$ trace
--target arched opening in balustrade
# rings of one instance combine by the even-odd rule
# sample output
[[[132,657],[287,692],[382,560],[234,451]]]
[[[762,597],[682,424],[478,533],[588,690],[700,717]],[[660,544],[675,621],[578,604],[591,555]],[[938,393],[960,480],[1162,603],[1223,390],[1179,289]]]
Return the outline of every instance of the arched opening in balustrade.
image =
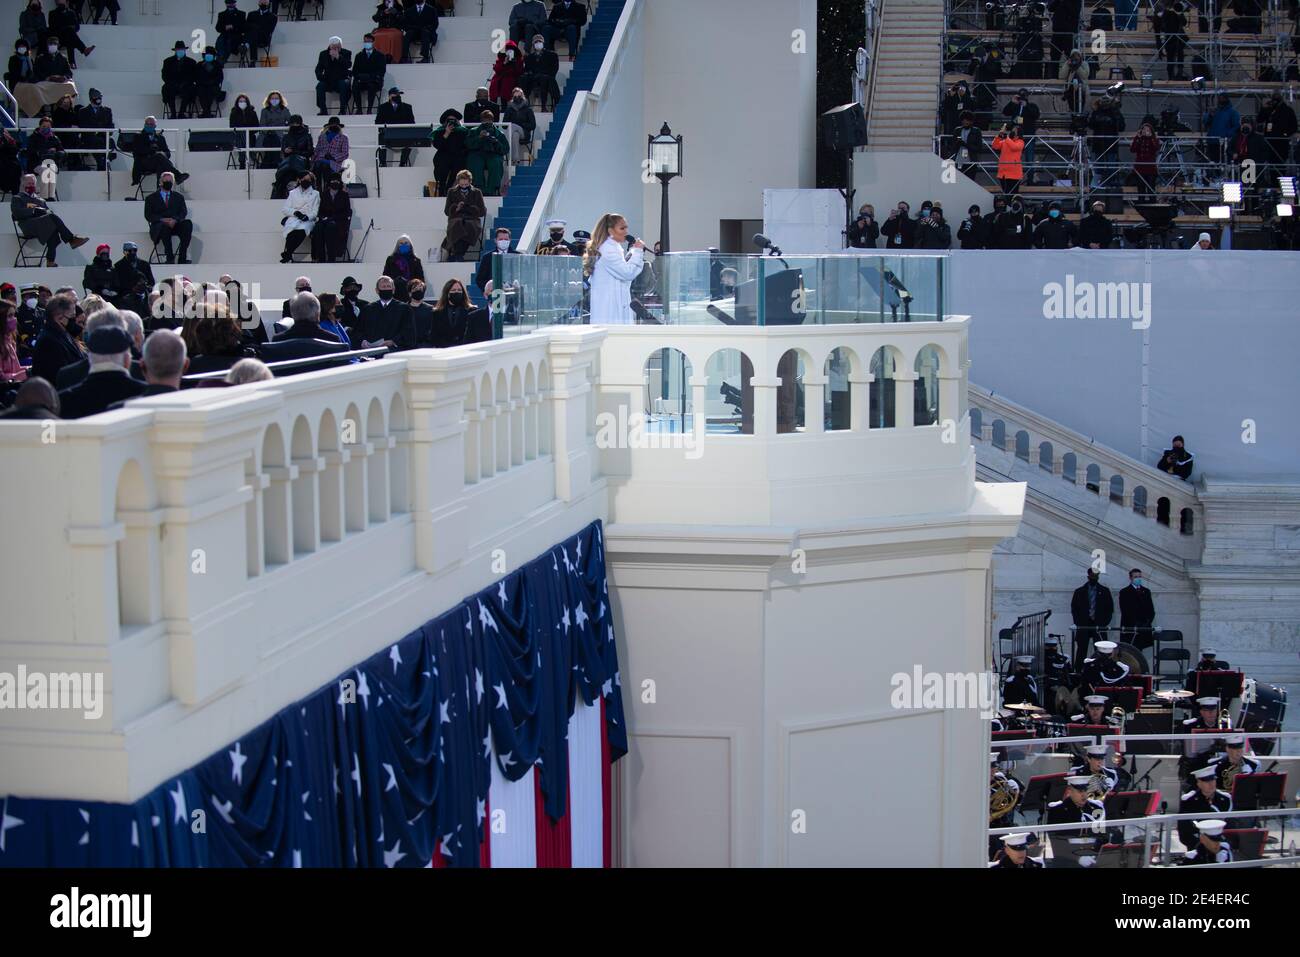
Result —
[[[1194,520],[1195,522],[1194,511],[1192,508],[1188,507],[1180,510],[1180,533],[1186,535],[1192,535],[1195,531]]]
[[[1170,523],[1171,502],[1169,498],[1161,496],[1157,500],[1157,510],[1156,519],[1158,523],[1168,526]]]
[[[1144,486],[1138,485],[1133,489],[1133,512],[1146,517],[1147,513],[1148,491]]]
[[[292,463],[298,467],[298,476],[292,483],[293,529],[293,545],[295,557],[313,553],[319,545],[319,517],[317,509],[317,462],[310,426],[305,416],[299,416],[294,424],[291,441]]]
[[[509,390],[504,370],[498,370],[494,395],[496,402],[495,434],[496,440],[496,469],[498,473],[508,471],[511,466],[511,433],[512,423],[509,411]]]
[[[384,523],[389,518],[390,468],[389,436],[385,426],[383,404],[376,396],[369,404],[364,439],[371,448],[366,460],[366,486],[367,514],[370,524]]]
[[[1085,481],[1087,490],[1100,495],[1100,487],[1102,479],[1100,466],[1096,464],[1092,464],[1087,467]]]
[[[926,345],[919,350],[913,365],[913,371],[917,377],[914,383],[914,425],[919,426],[936,425],[940,419],[940,406],[941,402],[939,376],[941,368],[941,358],[938,348],[933,345]],[[947,410],[951,416],[953,410]]]
[[[543,359],[539,366],[537,387],[538,391],[538,455],[543,456],[551,454],[553,447],[553,409],[551,399],[551,383],[548,363]]]
[[[693,391],[690,381],[694,374],[693,366],[683,351],[674,348],[654,349],[647,357],[643,367],[643,374],[646,385],[646,432],[685,433],[693,430]]]
[[[468,384],[468,393],[464,401],[464,407],[466,418],[464,434],[464,467],[466,484],[476,484],[480,477],[480,429],[478,420],[479,412],[478,390],[474,381]]]
[[[729,348],[715,351],[706,362],[705,410],[707,432],[752,435],[754,431],[754,397],[752,383],[754,368],[750,358],[738,349]]]
[[[778,360],[777,375],[781,382],[776,391],[776,421],[778,434],[802,431],[806,426],[806,408],[804,378],[808,363],[802,350],[792,349],[786,351]]]
[[[518,366],[512,369],[510,381],[510,461],[512,467],[521,465],[525,462],[524,405],[523,376]]]
[[[1038,463],[1040,467],[1050,472],[1052,471],[1054,460],[1054,450],[1052,445],[1049,441],[1044,441],[1039,443],[1038,452]]]
[[[1014,439],[1015,445],[1015,456],[1025,462],[1029,462],[1030,458],[1029,454],[1030,440],[1028,432],[1024,430],[1020,430],[1016,432]]]
[[[265,430],[261,453],[262,473],[268,477],[262,497],[262,531],[264,564],[266,569],[286,564],[293,558],[293,534],[290,505],[291,487],[286,472],[288,466],[283,435],[278,425],[272,424]]]
[[[1074,452],[1066,452],[1062,457],[1062,478],[1072,483],[1078,484],[1077,457]]]
[[[823,367],[823,374],[827,381],[824,390],[824,430],[829,431],[851,430],[857,424],[852,421],[853,374],[859,364],[855,353],[847,347],[836,347],[828,356]]]
[[[394,395],[390,403],[389,412],[389,434],[395,437],[397,444],[390,450],[389,471],[389,507],[392,515],[405,514],[410,510],[410,457],[408,413],[401,393]]]
[[[1000,419],[995,419],[992,424],[991,441],[994,447],[1000,450],[1006,451],[1006,423]]]
[[[490,479],[496,472],[495,456],[494,407],[491,377],[485,372],[479,382],[478,410],[479,414],[479,473],[482,480]]]
[[[1108,496],[1111,501],[1121,505],[1123,501],[1125,484],[1123,476],[1117,474],[1111,476],[1108,485]]]
[[[318,455],[323,461],[318,480],[318,491],[320,503],[320,539],[322,544],[341,541],[344,525],[342,469],[339,428],[333,412],[327,409],[321,416],[317,441]]]
[[[153,590],[160,580],[155,543],[157,539],[156,530],[148,523],[146,514],[151,508],[148,489],[141,468],[135,459],[127,461],[119,473],[115,491],[115,521],[124,525],[124,535],[116,544],[116,563],[118,618],[121,628],[145,626],[153,620]]]
[[[539,407],[536,378],[533,365],[530,361],[526,366],[524,380],[524,393],[526,402],[525,413],[525,459],[529,461],[536,459],[538,455]]]
[[[896,389],[895,378],[902,361],[901,353],[893,346],[882,346],[872,355],[869,371],[873,378],[869,388],[869,427],[874,429],[883,428],[894,428],[896,421]]]
[[[340,431],[341,449],[349,454],[349,460],[343,467],[344,479],[345,532],[349,534],[364,531],[367,526],[368,511],[367,490],[367,473],[369,457],[366,452],[366,446],[369,441],[369,431],[362,419],[359,407],[350,403],[345,412]]]
[[[983,414],[981,409],[971,405],[969,412],[969,417],[971,429],[971,436],[974,441],[982,441]]]

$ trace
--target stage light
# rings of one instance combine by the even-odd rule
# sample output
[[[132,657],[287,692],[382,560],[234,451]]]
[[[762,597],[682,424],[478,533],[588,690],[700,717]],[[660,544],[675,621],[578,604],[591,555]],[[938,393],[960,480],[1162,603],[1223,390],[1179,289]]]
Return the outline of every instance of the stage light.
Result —
[[[1238,203],[1242,201],[1242,184],[1239,182],[1224,182],[1222,185],[1222,198],[1225,203]]]
[[[1276,205],[1276,213],[1278,217],[1289,217],[1293,216],[1293,208],[1291,204],[1285,203],[1280,203]]]
[[[1205,80],[1204,76],[1195,76],[1190,82],[1192,89],[1198,91],[1203,91],[1205,86]]]
[[[1230,219],[1231,215],[1231,208],[1228,206],[1210,206],[1208,212],[1209,218],[1214,219]]]
[[[1297,195],[1297,177],[1279,177],[1279,183],[1282,195],[1287,198],[1291,199],[1295,199]]]

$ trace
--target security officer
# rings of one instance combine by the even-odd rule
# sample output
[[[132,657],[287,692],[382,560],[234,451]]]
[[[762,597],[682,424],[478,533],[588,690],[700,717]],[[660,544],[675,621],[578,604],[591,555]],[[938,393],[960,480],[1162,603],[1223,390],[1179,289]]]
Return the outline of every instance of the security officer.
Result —
[[[570,253],[572,255],[581,257],[585,255],[591,236],[589,232],[584,230],[576,230],[573,234],[573,241],[569,243]]]
[[[537,244],[533,255],[571,255],[570,245],[565,241],[564,236],[567,224],[565,220],[556,218],[549,220],[545,223],[549,235],[548,239]]]
[[[1033,656],[1017,656],[1014,660],[1015,665],[1013,673],[1004,679],[1002,690],[1002,699],[1004,704],[1018,704],[1027,703],[1040,707],[1041,703],[1037,682],[1030,670],[1034,661]]]
[[[1073,776],[1087,776],[1091,782],[1087,789],[1090,797],[1100,798],[1117,789],[1119,776],[1115,768],[1106,766],[1106,759],[1110,751],[1109,746],[1102,744],[1096,744],[1086,747],[1084,757],[1073,764],[1069,772]]]
[[[1095,657],[1085,659],[1080,676],[1080,686],[1086,693],[1094,693],[1108,686],[1123,685],[1130,673],[1129,666],[1114,659],[1113,655],[1117,647],[1114,641],[1098,641],[1094,643]]]
[[[1041,861],[1028,857],[1029,834],[1025,833],[1001,835],[1002,852],[995,861],[989,864],[989,868],[1016,869],[1040,869],[1044,866]]]
[[[1233,811],[1232,799],[1230,794],[1217,788],[1217,767],[1210,765],[1194,771],[1195,787],[1181,795],[1178,814],[1187,814],[1204,812],[1211,816],[1218,813]],[[1180,839],[1186,848],[1192,849],[1197,841],[1193,820],[1181,820],[1177,826]]]
[[[1178,865],[1198,865],[1230,862],[1234,859],[1231,845],[1224,839],[1223,834],[1226,824],[1223,820],[1212,819],[1189,822],[1195,826],[1198,837],[1196,846],[1188,850],[1183,858],[1178,861]]]

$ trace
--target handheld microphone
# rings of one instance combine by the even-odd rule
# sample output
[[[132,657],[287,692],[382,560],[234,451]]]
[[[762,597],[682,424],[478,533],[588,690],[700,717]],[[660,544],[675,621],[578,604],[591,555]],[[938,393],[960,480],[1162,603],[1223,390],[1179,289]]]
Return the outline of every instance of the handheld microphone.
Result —
[[[768,251],[770,255],[778,257],[782,255],[781,249],[762,233],[755,233],[752,238],[753,243],[760,249]]]

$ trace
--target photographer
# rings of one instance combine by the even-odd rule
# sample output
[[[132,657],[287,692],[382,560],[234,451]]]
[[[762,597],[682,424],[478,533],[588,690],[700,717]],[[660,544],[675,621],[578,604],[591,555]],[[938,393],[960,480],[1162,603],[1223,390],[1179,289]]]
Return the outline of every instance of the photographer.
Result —
[[[1082,6],[1081,0],[1054,0],[1051,11],[1052,33],[1050,56],[1051,69],[1054,73],[1062,58],[1076,47]]]
[[[1019,127],[1009,127],[1004,123],[992,144],[993,151],[999,155],[998,176],[999,183],[1004,194],[1012,194],[1018,192],[1023,176],[1022,157],[1025,145]]]
[[[1038,79],[1044,77],[1044,43],[1042,31],[1042,15],[1046,11],[1041,3],[1032,3],[1020,7],[1015,40],[1016,62],[1011,75],[1017,78]]]
[[[984,151],[982,132],[973,123],[973,114],[968,111],[962,115],[962,126],[957,130],[955,158],[958,170],[973,181],[978,171],[977,164]]]
[[[1156,4],[1152,16],[1152,28],[1156,35],[1157,45],[1166,61],[1167,78],[1171,80],[1185,80],[1185,53],[1187,42],[1186,26],[1187,20],[1183,13],[1185,6],[1180,0],[1174,0],[1173,4]]]
[[[858,215],[849,228],[848,233],[849,247],[854,248],[875,248],[881,231],[874,218],[874,208],[869,204],[864,204],[860,209]]]
[[[944,218],[941,205],[935,204],[927,211],[923,210],[921,218],[917,221],[916,232],[916,248],[936,250],[945,250],[951,248],[951,230]]]
[[[941,107],[942,132],[945,138],[943,143],[942,158],[948,158],[952,156],[956,148],[952,139],[961,123],[961,118],[963,113],[973,110],[974,102],[965,81],[960,81],[951,86],[945,94]]]
[[[957,237],[962,250],[989,248],[991,225],[991,220],[983,218],[979,205],[972,205],[968,211],[968,218],[962,222],[958,230]]]
[[[1002,114],[1010,124],[1019,128],[1026,143],[1023,155],[1023,163],[1026,168],[1032,165],[1034,150],[1034,141],[1041,115],[1039,107],[1030,101],[1028,88],[1021,88],[1004,108]]]
[[[1256,128],[1265,138],[1268,145],[1269,162],[1281,166],[1286,166],[1290,140],[1297,130],[1297,119],[1294,110],[1284,102],[1280,93],[1274,92],[1268,96],[1258,113]]]
[[[1125,122],[1117,99],[1106,93],[1094,103],[1092,112],[1088,115],[1087,126],[1093,135],[1089,139],[1089,148],[1093,170],[1093,188],[1105,188],[1117,171],[1119,155],[1119,136],[1124,130]]]
[[[885,237],[887,248],[915,248],[916,224],[910,217],[910,206],[904,201],[900,201],[897,207],[891,210],[886,222],[879,232]]]
[[[983,43],[980,54],[972,58],[970,69],[976,84],[972,91],[978,123],[982,128],[990,122],[992,109],[996,101],[996,85],[1003,75],[1001,52],[990,43]]]
[[[1009,199],[1007,206],[994,220],[993,229],[994,248],[1003,249],[1027,249],[1032,247],[1033,225],[1030,216],[1026,213],[1021,200],[1017,195]]]
[[[1156,189],[1158,182],[1158,169],[1157,160],[1161,143],[1150,122],[1144,122],[1131,142],[1130,147],[1134,160],[1133,169],[1128,181],[1129,185],[1135,185],[1138,191],[1138,202],[1154,202],[1156,197]]]
[[[1076,49],[1071,52],[1067,61],[1061,67],[1060,78],[1066,83],[1063,95],[1071,114],[1077,115],[1085,113],[1089,95],[1089,73],[1081,52]]]

